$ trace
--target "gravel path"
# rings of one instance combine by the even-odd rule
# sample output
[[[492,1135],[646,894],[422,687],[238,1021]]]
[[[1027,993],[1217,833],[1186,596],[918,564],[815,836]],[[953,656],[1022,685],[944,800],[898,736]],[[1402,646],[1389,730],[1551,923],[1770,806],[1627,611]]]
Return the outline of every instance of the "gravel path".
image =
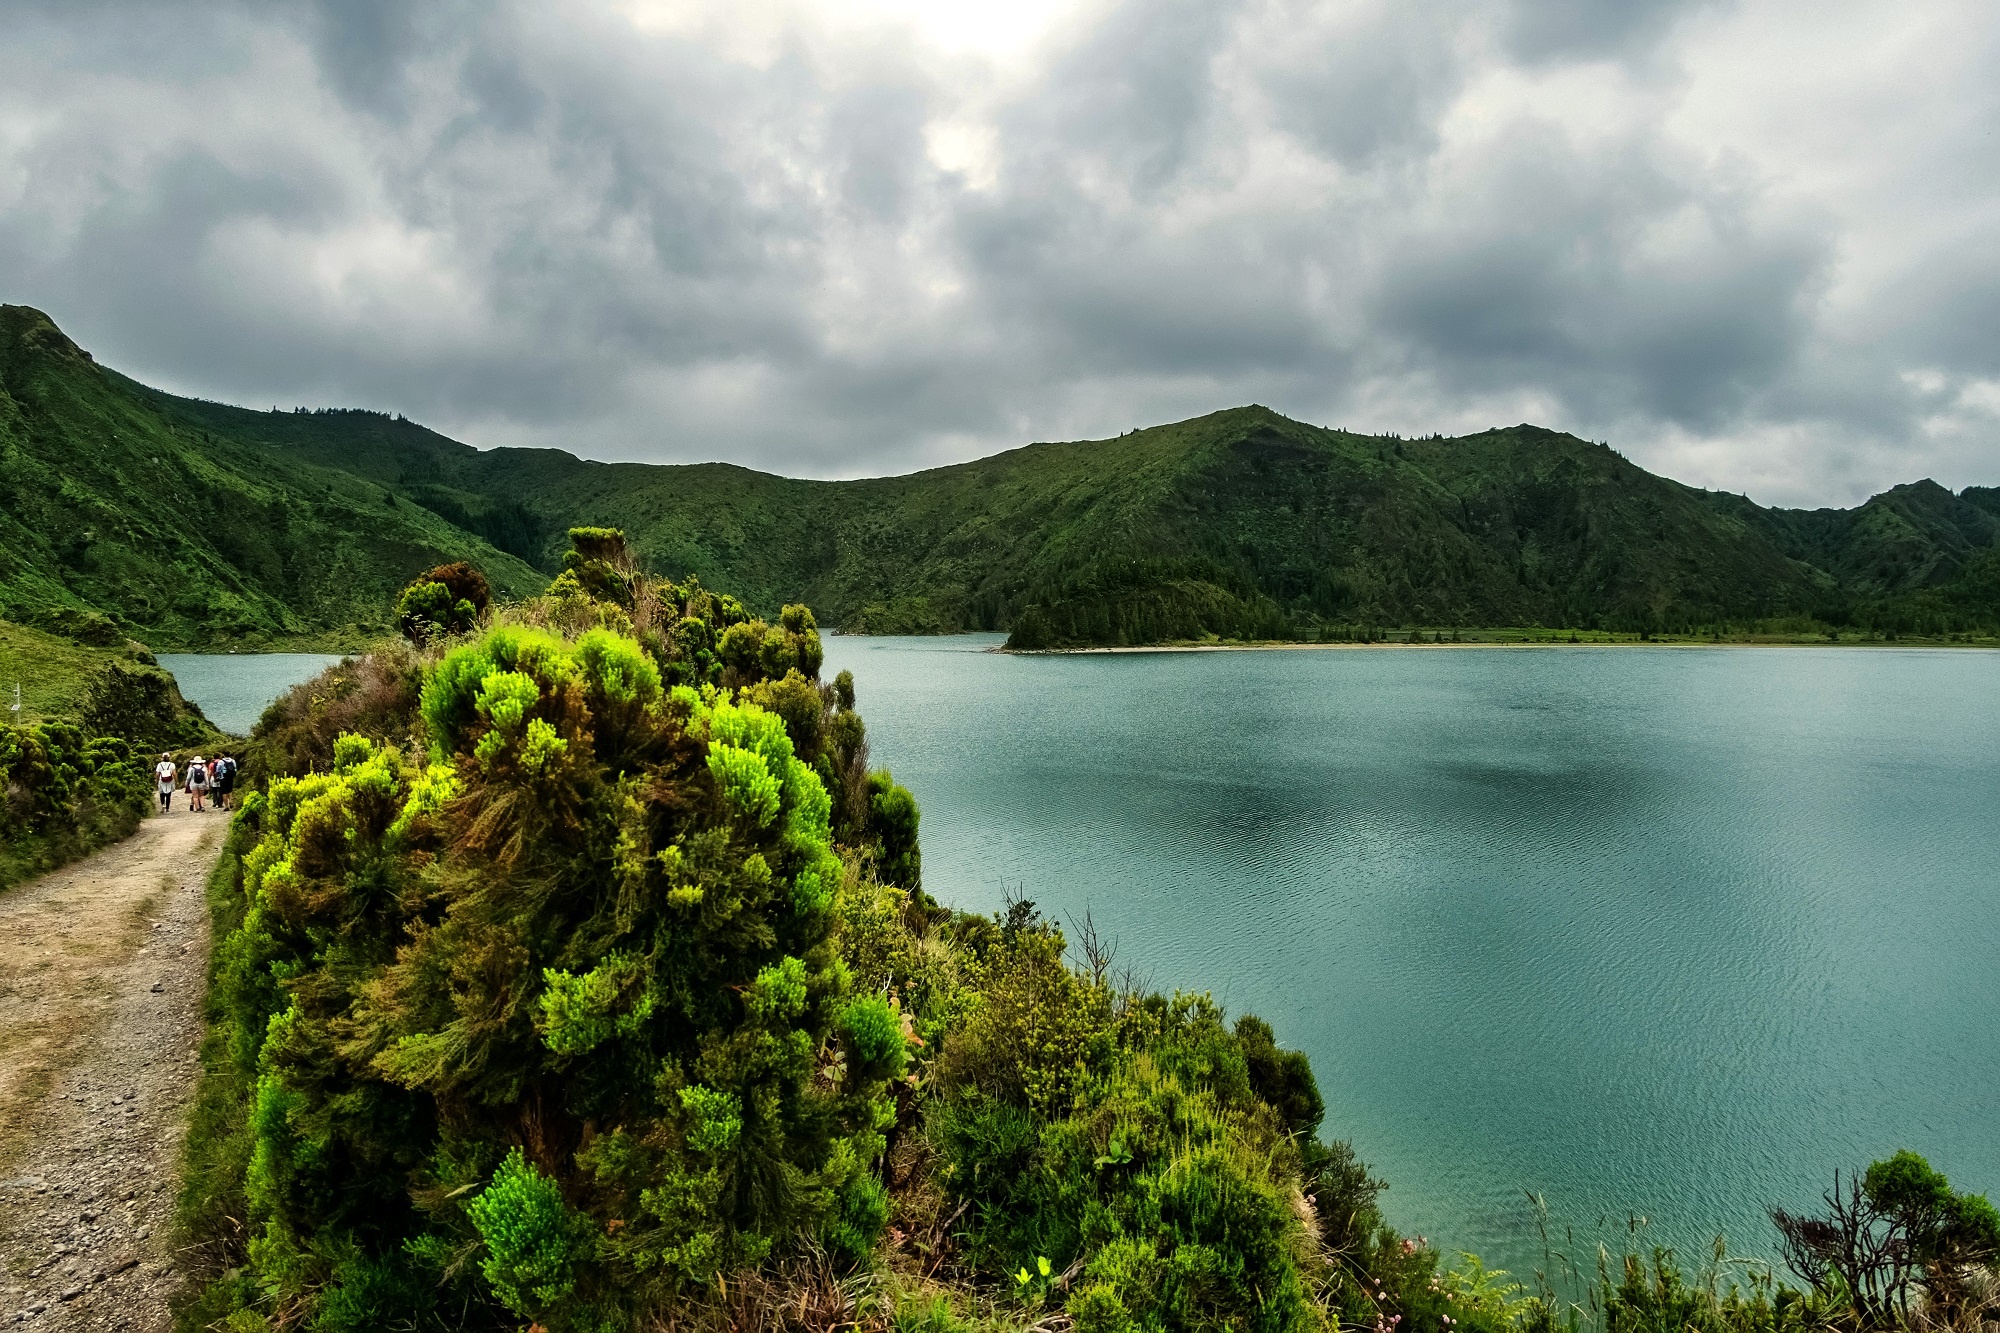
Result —
[[[177,803],[172,814],[147,818],[133,837],[51,875],[0,893],[0,1321],[39,1329],[164,1331],[176,1278],[168,1246],[181,1142],[196,1075],[209,940],[203,888],[219,850],[227,816],[189,813]]]

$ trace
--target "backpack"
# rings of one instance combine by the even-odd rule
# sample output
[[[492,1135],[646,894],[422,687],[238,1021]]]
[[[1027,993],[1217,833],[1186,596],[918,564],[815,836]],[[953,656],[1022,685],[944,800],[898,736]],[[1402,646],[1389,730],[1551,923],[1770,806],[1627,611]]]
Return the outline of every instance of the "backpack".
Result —
[[[217,778],[224,783],[233,779],[237,768],[236,761],[230,757],[226,757],[218,761],[217,768]]]

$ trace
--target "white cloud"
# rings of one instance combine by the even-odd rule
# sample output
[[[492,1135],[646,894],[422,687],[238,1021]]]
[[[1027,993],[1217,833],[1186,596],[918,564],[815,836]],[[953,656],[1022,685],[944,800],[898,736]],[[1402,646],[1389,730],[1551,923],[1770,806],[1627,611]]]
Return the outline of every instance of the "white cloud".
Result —
[[[289,6],[48,5],[12,18],[0,70],[0,298],[42,305],[104,360],[167,387],[252,402],[349,402],[401,411],[480,444],[550,444],[598,457],[725,458],[796,474],[853,475],[938,463],[1038,439],[1097,435],[1253,400],[1326,424],[1421,433],[1533,420],[1610,442],[1669,474],[1782,502],[1845,503],[1900,480],[2000,481],[1998,159],[2000,16],[1973,0],[1919,6],[1840,0],[1807,14],[1776,0],[1583,6],[1571,0],[1097,0],[1093,3],[752,0],[423,7],[329,0]]]

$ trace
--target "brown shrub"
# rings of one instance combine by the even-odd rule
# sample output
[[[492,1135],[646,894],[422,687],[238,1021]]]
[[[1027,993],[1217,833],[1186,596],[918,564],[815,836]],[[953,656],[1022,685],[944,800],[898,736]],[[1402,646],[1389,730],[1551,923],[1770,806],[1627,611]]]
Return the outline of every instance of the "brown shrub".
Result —
[[[400,748],[410,740],[409,730],[422,680],[422,659],[414,650],[394,645],[358,658],[348,658],[287,692],[266,709],[243,752],[243,766],[250,782],[260,786],[272,777],[303,775],[332,768],[334,739],[345,732],[355,733]]]

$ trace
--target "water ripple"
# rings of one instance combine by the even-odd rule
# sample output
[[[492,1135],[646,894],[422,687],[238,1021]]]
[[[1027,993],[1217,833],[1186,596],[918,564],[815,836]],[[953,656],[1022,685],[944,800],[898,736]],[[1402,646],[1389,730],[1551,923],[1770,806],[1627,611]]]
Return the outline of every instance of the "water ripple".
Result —
[[[1398,1222],[1520,1269],[1541,1259],[1522,1191],[1537,1189],[1580,1235],[1646,1213],[1656,1239],[1700,1247],[1720,1227],[1748,1250],[1770,1249],[1764,1206],[1812,1201],[1833,1172],[1908,1144],[1973,1189],[2000,1190],[2000,1048],[1982,1039],[2000,1018],[1999,907],[2000,654],[1828,650],[1273,653],[1019,659],[973,651],[981,642],[830,639],[827,670],[854,670],[875,751],[920,797],[927,887],[946,901],[989,910],[1014,886],[1060,918],[1090,911],[1155,986],[1209,989],[1233,1008],[1258,1010],[1312,1055],[1330,1108],[1328,1122],[1394,1183],[1387,1204]]]

